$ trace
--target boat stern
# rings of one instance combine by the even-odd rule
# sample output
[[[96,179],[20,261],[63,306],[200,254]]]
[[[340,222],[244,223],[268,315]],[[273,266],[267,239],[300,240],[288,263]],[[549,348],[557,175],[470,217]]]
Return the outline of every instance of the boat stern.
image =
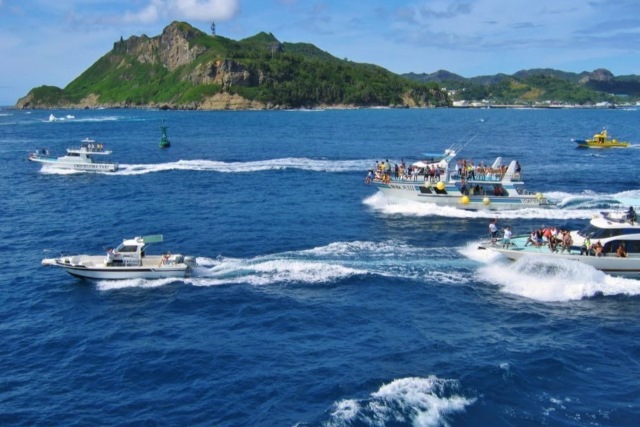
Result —
[[[186,266],[187,270],[191,270],[197,266],[196,258],[193,256],[187,256],[180,254],[172,254],[169,256],[164,258],[163,263],[164,266],[175,266],[184,264]]]
[[[187,266],[188,270],[192,270],[196,268],[197,266],[196,257],[192,256],[184,256],[184,262]]]

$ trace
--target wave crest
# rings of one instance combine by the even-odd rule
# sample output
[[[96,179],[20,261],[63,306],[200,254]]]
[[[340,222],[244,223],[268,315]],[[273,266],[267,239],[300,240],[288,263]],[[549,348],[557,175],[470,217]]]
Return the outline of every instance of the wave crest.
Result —
[[[427,378],[413,377],[398,379],[382,386],[378,391],[371,394],[368,398],[360,400],[345,400],[335,403],[329,420],[322,424],[331,427],[338,427],[362,423],[366,425],[383,425],[409,422],[412,426],[425,427],[447,424],[447,417],[455,413],[463,412],[465,408],[474,403],[476,399],[464,397],[459,394],[459,383],[454,380],[439,379],[433,375]]]

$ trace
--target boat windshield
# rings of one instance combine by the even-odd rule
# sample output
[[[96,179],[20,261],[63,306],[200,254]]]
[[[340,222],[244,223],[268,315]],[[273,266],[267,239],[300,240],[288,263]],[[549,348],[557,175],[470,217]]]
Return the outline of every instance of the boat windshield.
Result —
[[[585,238],[588,237],[592,239],[603,239],[623,235],[638,234],[638,229],[616,228],[604,229],[590,224],[578,232],[580,236]]]
[[[117,253],[118,252],[125,253],[135,253],[137,250],[138,246],[136,245],[128,245],[122,244],[116,248]]]

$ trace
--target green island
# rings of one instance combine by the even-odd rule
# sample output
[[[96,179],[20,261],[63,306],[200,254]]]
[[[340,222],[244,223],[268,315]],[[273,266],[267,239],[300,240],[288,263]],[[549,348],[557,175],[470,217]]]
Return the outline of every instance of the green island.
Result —
[[[172,22],[158,37],[136,36],[114,43],[113,49],[101,58],[63,89],[51,86],[42,86],[32,89],[28,95],[18,101],[17,108],[154,107],[168,109],[272,109],[379,106],[402,107],[436,107],[449,106],[452,102],[436,83],[425,83],[405,78],[376,65],[356,63],[336,58],[312,45],[304,43],[281,43],[273,35],[262,32],[252,37],[236,41],[217,35],[209,35],[183,22]]]
[[[459,107],[503,106],[516,107],[589,107],[612,108],[616,106],[637,105],[640,100],[640,77],[634,75],[617,77],[605,69],[597,69],[592,72],[573,73],[550,69],[532,69],[520,71],[512,75],[501,74],[466,78],[444,70],[429,74],[420,74],[410,73],[403,75],[413,80],[440,84],[450,97],[454,106]]]
[[[374,64],[364,64],[337,58],[311,44],[279,42],[272,34],[263,33],[238,41],[218,35],[209,35],[184,22],[173,22],[157,37],[135,36],[115,42],[112,49],[64,88],[44,85],[33,89],[16,103],[16,108],[27,109],[64,108],[146,108],[196,110],[220,110],[383,107],[410,108],[507,106],[512,107],[555,107],[560,106],[605,107],[634,104],[640,100],[640,78],[633,76],[616,77],[604,69],[577,74],[548,69],[525,70],[512,75],[504,74],[467,78],[445,71],[428,74],[396,74]]]

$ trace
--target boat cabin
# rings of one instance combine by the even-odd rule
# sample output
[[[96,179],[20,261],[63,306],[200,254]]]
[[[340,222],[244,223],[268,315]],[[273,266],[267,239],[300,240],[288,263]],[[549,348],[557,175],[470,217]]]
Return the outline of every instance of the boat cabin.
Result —
[[[603,241],[603,254],[615,254],[621,244],[623,244],[626,252],[630,256],[640,256],[640,225],[636,222],[635,211],[630,210],[631,213],[602,213],[601,217],[594,219],[586,226],[582,230],[578,231],[578,235],[584,239],[589,238],[593,244],[598,241]]]
[[[138,266],[142,264],[142,258],[144,258],[147,245],[142,237],[135,237],[137,238],[125,240],[118,246],[114,249],[109,249],[105,261],[105,265],[116,266]]]
[[[161,235],[149,235],[151,236],[136,237],[132,239],[126,239],[114,249],[109,249],[104,263],[109,266],[141,266],[146,255],[146,251],[148,244],[162,242],[164,237]]]

